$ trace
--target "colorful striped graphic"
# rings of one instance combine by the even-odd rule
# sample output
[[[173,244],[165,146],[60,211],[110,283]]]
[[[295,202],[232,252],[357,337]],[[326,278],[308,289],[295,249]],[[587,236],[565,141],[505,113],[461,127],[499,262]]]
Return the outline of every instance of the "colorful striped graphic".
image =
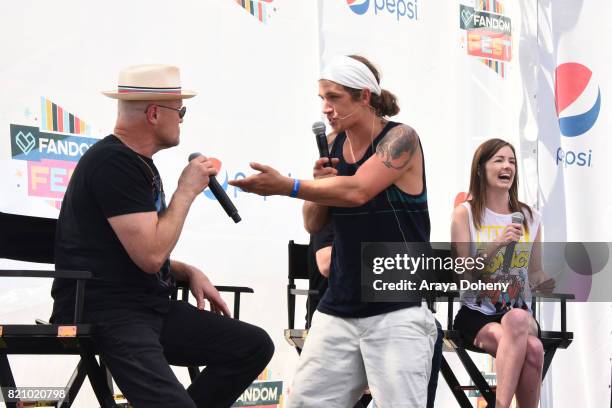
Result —
[[[272,380],[271,372],[269,368],[270,367],[266,367],[259,375],[256,380],[257,381],[267,381]]]
[[[499,14],[503,14],[504,13],[504,9],[503,4],[500,0],[479,0],[478,7],[476,7],[480,9],[486,11],[494,12]]]
[[[271,4],[274,0],[234,0],[235,2],[256,18],[261,22],[266,24],[272,13],[276,11],[275,7]]]
[[[482,62],[497,73],[503,78],[505,78],[505,64],[504,62],[488,59],[484,58],[486,59],[481,59]]]
[[[58,105],[54,103],[45,97],[41,97],[41,122],[40,129],[43,131],[47,131],[91,136],[91,128],[89,124],[72,114],[68,112]]]
[[[479,0],[479,8],[484,11],[492,12],[500,14],[503,14],[505,9],[501,0]],[[504,62],[486,58],[480,60],[486,65],[497,73],[504,79],[506,75],[506,63]]]

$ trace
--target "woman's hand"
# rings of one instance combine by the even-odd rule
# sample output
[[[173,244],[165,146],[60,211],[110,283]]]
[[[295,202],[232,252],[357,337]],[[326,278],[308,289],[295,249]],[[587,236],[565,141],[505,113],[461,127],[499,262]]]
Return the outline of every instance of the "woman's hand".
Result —
[[[512,242],[519,242],[520,238],[522,237],[523,233],[522,225],[517,223],[513,223],[508,225],[504,228],[503,232],[495,238],[495,242],[500,246],[506,246]]]

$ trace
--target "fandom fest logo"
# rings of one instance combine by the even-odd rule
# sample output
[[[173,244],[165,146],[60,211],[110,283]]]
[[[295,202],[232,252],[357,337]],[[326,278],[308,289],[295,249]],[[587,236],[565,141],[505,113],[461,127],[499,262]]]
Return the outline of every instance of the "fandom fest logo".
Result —
[[[555,71],[555,102],[560,132],[566,144],[570,144],[572,148],[557,147],[556,156],[556,164],[565,168],[570,167],[591,167],[593,163],[593,153],[591,148],[587,148],[584,143],[575,139],[590,131],[596,123],[599,116],[601,105],[601,93],[599,85],[593,79],[593,73],[589,68],[582,64],[574,62],[559,64]]]
[[[17,124],[10,124],[11,156],[13,160],[26,162],[27,172],[28,196],[33,197],[45,198],[58,206],[62,199],[77,162],[82,156],[99,139],[91,137],[91,129],[90,125],[73,114],[66,111],[60,106],[45,98],[41,98],[41,108],[40,121],[40,127]]]
[[[467,54],[478,58],[503,78],[507,76],[507,65],[512,59],[512,28],[511,19],[503,14],[505,10],[503,4],[500,0],[478,1],[480,9],[460,4],[459,17],[460,29],[466,31],[462,38],[464,44],[467,44]]]
[[[277,406],[281,403],[283,388],[283,381],[256,381],[251,384],[236,401],[231,407],[268,408]]]
[[[376,16],[387,15],[391,15],[395,17],[397,21],[404,20],[418,20],[418,0],[346,0],[350,10],[357,15],[364,15],[369,12]]]

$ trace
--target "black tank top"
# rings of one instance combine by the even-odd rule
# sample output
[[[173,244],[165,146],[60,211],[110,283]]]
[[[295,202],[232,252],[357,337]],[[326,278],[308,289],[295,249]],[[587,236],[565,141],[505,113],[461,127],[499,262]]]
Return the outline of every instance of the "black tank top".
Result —
[[[361,302],[361,242],[428,242],[430,237],[430,222],[428,210],[424,161],[423,157],[423,191],[418,195],[407,194],[393,184],[362,206],[356,207],[330,207],[330,214],[334,232],[331,266],[328,289],[318,307],[321,312],[342,317],[365,317],[377,315],[408,307],[420,305],[420,302]],[[388,131],[400,123],[388,122],[361,159],[353,164],[346,163],[342,153],[346,137],[345,132],[338,133],[329,156],[339,158],[338,175],[345,176],[353,176],[359,167],[373,155],[379,142],[384,138]]]

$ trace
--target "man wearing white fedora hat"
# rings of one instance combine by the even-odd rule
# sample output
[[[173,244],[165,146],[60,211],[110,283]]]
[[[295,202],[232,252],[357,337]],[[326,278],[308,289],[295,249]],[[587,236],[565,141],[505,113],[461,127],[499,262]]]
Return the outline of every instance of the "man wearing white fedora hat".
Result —
[[[212,164],[204,155],[191,160],[181,174],[176,190],[167,206],[160,175],[152,159],[154,153],[179,144],[180,125],[186,112],[181,100],[193,97],[196,93],[181,89],[179,68],[165,65],[140,65],[121,70],[117,90],[102,92],[107,96],[118,100],[118,116],[114,132],[94,145],[83,155],[74,171],[65,195],[57,225],[55,258],[57,268],[91,270],[98,278],[88,283],[85,293],[84,321],[96,324],[97,332],[95,338],[100,354],[121,390],[134,407],[229,407],[265,367],[273,355],[274,345],[264,330],[229,317],[229,309],[207,276],[196,267],[170,259],[170,254],[177,242],[191,204],[209,183],[209,177],[217,173]],[[54,305],[52,319],[53,323],[70,322],[74,313],[75,283],[56,278],[52,290]],[[168,364],[207,366],[186,391]],[[198,307],[168,299],[175,280],[188,281]],[[211,311],[204,311],[205,300],[210,303]]]

